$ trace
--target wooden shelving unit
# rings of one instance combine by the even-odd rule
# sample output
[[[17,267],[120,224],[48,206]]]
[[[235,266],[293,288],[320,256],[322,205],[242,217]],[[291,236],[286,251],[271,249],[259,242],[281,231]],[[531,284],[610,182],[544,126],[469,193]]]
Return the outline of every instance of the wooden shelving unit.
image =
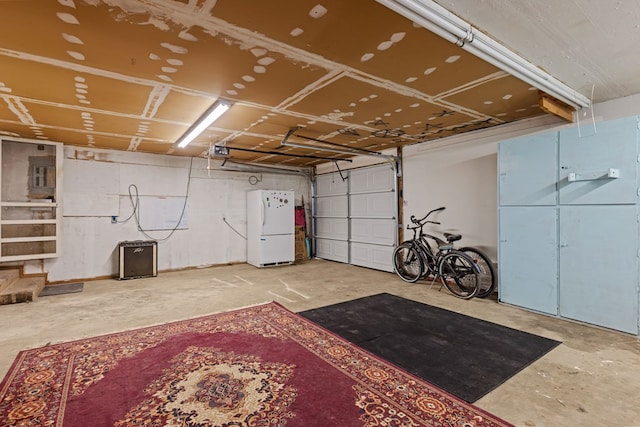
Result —
[[[61,255],[62,209],[62,171],[63,145],[55,142],[7,138],[1,138],[0,143],[0,262],[27,260],[57,257]]]

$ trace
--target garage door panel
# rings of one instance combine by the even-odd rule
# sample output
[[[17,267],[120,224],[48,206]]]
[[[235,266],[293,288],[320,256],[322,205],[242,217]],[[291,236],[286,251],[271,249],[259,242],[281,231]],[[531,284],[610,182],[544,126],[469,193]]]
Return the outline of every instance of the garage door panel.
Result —
[[[318,197],[316,201],[316,215],[319,217],[346,217],[348,214],[348,198],[347,194],[342,196],[336,196]]]
[[[390,192],[365,194],[356,194],[350,196],[351,211],[350,216],[353,218],[394,218],[395,214],[395,192],[388,191]]]
[[[343,240],[348,240],[348,229],[349,231],[348,220],[345,218],[316,218],[316,236],[332,239]]]
[[[349,252],[348,243],[349,242],[318,238],[316,240],[316,256],[323,259],[348,263],[349,261]]]
[[[393,251],[393,247],[370,244],[351,242],[351,264],[366,267],[372,268],[384,271],[393,272],[393,267],[391,262]]]
[[[395,233],[396,221],[392,219],[352,219],[351,224],[351,236],[350,240],[355,242],[381,244],[384,245],[394,245],[395,241]]]
[[[380,167],[363,169],[353,171],[350,176],[350,193],[368,192],[392,190],[395,187],[394,182],[395,177],[393,173],[393,169],[389,166]]]
[[[337,174],[329,174],[327,175],[321,175],[316,177],[316,195],[322,196],[323,195],[342,195],[347,194],[348,190],[348,180],[343,181],[341,177]]]

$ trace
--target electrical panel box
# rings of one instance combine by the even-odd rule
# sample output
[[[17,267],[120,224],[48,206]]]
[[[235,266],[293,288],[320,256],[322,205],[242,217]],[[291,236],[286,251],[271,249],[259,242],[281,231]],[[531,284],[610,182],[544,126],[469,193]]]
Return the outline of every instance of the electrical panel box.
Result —
[[[119,265],[119,280],[148,277],[153,277],[157,276],[157,241],[139,241],[126,241],[118,243]]]

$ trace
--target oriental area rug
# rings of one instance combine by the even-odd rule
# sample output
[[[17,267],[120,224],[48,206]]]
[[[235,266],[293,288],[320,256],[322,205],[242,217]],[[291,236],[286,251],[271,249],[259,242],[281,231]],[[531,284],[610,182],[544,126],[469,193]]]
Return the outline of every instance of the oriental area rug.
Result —
[[[3,426],[127,427],[178,426],[202,427],[353,426],[466,426],[470,427],[511,426],[507,422],[455,397],[355,346],[344,339],[275,303],[267,304],[188,320],[33,349],[20,352],[6,377],[0,384],[0,418]]]

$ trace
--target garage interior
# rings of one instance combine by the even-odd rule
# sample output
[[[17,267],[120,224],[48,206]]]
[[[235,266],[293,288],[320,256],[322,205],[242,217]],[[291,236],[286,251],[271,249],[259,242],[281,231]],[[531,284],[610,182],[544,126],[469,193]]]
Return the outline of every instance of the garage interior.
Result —
[[[640,3],[605,4],[594,0],[553,3],[357,0],[252,2],[193,0],[187,1],[45,0],[34,2],[11,1],[0,4],[6,22],[0,28],[0,137],[2,142],[0,267],[19,269],[25,278],[42,277],[42,287],[84,281],[83,292],[0,306],[3,376],[21,349],[216,313],[274,300],[296,312],[383,292],[387,292],[560,341],[561,345],[474,404],[518,426],[595,425],[640,426],[640,411],[632,400],[640,372],[638,187],[638,58],[634,50],[639,38]],[[407,284],[394,275],[390,252],[404,238],[410,215],[421,216],[437,206],[447,206],[433,231],[463,233],[463,244],[482,248],[494,262],[500,278],[496,295],[488,299],[460,300],[426,282]],[[259,269],[247,264],[245,192],[257,189],[292,190],[305,215],[309,246],[293,265]],[[157,277],[117,281],[119,242],[157,240]],[[178,143],[206,113],[222,103],[230,108],[184,148]],[[507,69],[478,46],[487,46],[517,65]],[[36,213],[31,221],[21,217],[25,205]],[[238,275],[254,284],[251,288],[238,284]],[[29,148],[17,156],[12,149],[26,144]]]

